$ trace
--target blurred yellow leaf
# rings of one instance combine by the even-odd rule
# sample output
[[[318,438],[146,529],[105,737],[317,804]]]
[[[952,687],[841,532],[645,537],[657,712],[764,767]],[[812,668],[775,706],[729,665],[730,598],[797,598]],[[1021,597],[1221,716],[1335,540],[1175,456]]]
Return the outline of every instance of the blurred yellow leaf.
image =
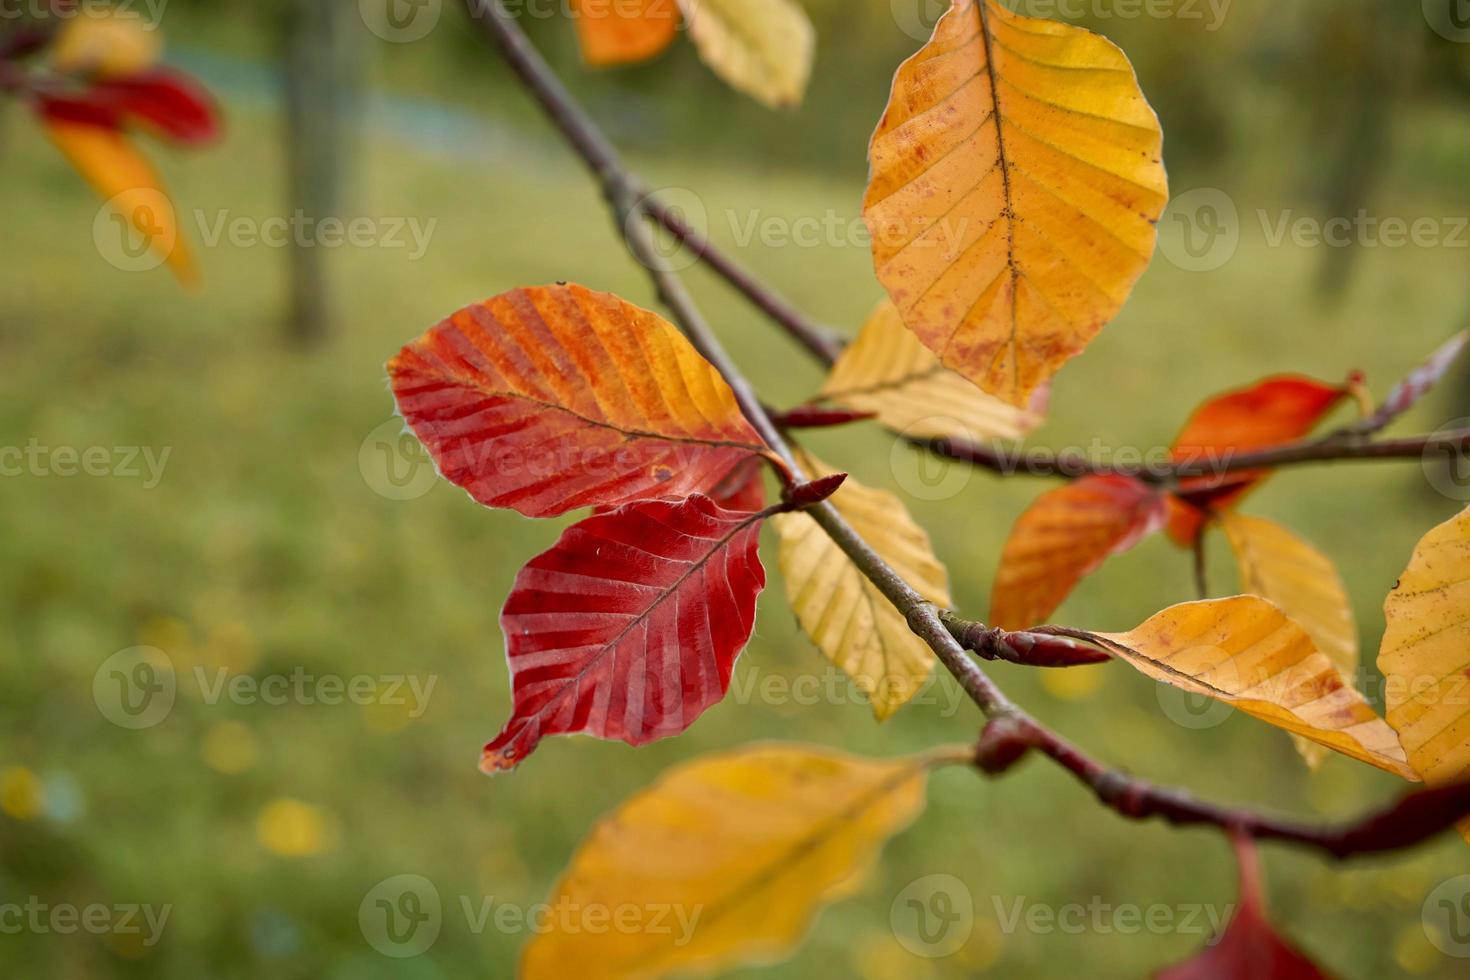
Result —
[[[800,512],[775,516],[772,521],[780,540],[779,561],[788,599],[804,631],[830,660],[847,673],[868,697],[879,721],[887,718],[918,691],[932,673],[935,658],[931,648],[914,634],[906,620],[809,515]],[[928,534],[910,517],[901,501],[890,493],[866,487],[850,477],[829,501],[866,541],[920,594],[943,608],[951,605],[945,568],[934,555]],[[804,452],[799,460],[807,474],[815,479],[835,471]]]
[[[113,230],[125,244],[112,243],[111,248],[121,248],[124,257],[135,258],[133,251],[150,250],[167,262],[183,285],[190,286],[197,284],[198,275],[191,256],[181,237],[176,212],[153,167],[136,149],[127,135],[101,126],[46,120],[46,131],[53,142],[94,189],[108,204],[123,226]],[[133,239],[134,232],[141,240]]]
[[[804,745],[761,745],[700,759],[675,769],[604,819],[582,844],[547,904],[555,913],[525,949],[521,974],[528,980],[561,980],[566,977],[640,978],[713,973],[745,962],[767,962],[788,954],[804,936],[821,907],[856,890],[888,838],[912,822],[922,809],[929,759],[867,760]],[[593,916],[614,926],[593,932],[589,927]]]
[[[573,0],[573,12],[583,58],[590,65],[602,67],[648,60],[661,52],[677,37],[679,14],[675,0]]]
[[[279,798],[268,803],[258,814],[256,824],[258,840],[266,850],[283,857],[308,857],[330,850],[335,844],[334,822],[329,814],[322,808],[290,798]]]
[[[950,370],[904,326],[892,301],[886,298],[878,304],[854,342],[838,357],[820,394],[822,398],[856,411],[873,413],[886,427],[915,438],[1020,439],[1034,430],[1043,420],[1041,412],[1016,408],[980,391],[969,381]]]
[[[1307,632],[1269,601],[1252,595],[1183,604],[1162,611],[1131,632],[1116,634],[1093,634],[1092,638],[1149,677],[1190,693],[1214,698],[1273,725],[1410,780],[1416,780],[1393,733],[1362,696],[1346,682],[1327,656],[1316,648]]]
[[[1454,518],[1428,532],[1418,544],[1407,567],[1385,602],[1386,629],[1377,662],[1386,679],[1386,718],[1396,733],[1414,771],[1431,787],[1463,780],[1470,774],[1470,511],[1469,507]]]
[[[1317,647],[1350,682],[1359,667],[1358,633],[1346,588],[1333,561],[1285,528],[1265,519],[1246,516],[1233,511],[1221,511],[1216,516],[1226,534],[1237,561],[1242,591],[1269,599],[1306,631]],[[1297,747],[1310,768],[1316,769],[1325,758],[1326,748],[1299,736],[1293,736]]]
[[[1168,200],[1161,130],[1125,55],[1106,39],[1074,26],[1014,14],[995,0],[958,0],[936,25],[932,39],[897,71],[889,104],[870,145],[871,176],[862,211],[872,233],[876,271],[907,325],[942,361],[992,394],[1017,407],[1116,316],[1153,255],[1157,222]]]
[[[809,80],[815,51],[815,31],[803,8],[793,0],[678,0],[693,41],[706,64],[729,85],[776,109],[801,103]]]
[[[50,57],[52,67],[62,74],[95,75],[101,77],[120,77],[140,73],[152,67],[159,59],[162,49],[162,40],[158,31],[149,29],[141,17],[134,14],[109,12],[100,14],[88,13],[64,19],[51,48]]]
[[[33,820],[40,816],[44,808],[44,798],[41,780],[32,770],[22,766],[13,766],[0,771],[0,811],[17,820]]]

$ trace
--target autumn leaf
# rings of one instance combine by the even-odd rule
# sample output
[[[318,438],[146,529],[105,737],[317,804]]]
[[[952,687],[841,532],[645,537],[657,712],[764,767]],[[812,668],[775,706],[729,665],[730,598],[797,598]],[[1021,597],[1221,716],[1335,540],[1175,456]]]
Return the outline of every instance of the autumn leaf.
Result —
[[[524,950],[521,973],[525,980],[561,980],[566,977],[651,978],[708,974],[783,957],[799,943],[822,907],[852,893],[865,878],[887,839],[911,823],[922,810],[929,759],[868,760],[803,745],[758,745],[722,755],[708,756],[675,769],[602,820],[580,847],[549,900],[551,908],[667,909],[670,929],[630,928],[591,932],[552,916]]]
[[[737,463],[765,451],[762,441],[739,410],[730,387],[675,328],[660,317],[613,296],[572,284],[512,291],[457,312],[404,349],[387,365],[401,415],[432,455],[441,473],[485,506],[510,508],[530,517],[550,517],[579,507],[616,505],[640,499],[683,496],[712,489]]]
[[[575,20],[583,59],[590,65],[601,67],[643,61],[658,55],[677,37],[679,14],[676,0],[573,0],[572,14]]]
[[[790,603],[804,631],[828,659],[843,670],[869,698],[876,718],[883,721],[911,698],[931,675],[935,657],[929,646],[912,632],[905,618],[808,514],[794,513],[775,516],[772,522],[780,538],[779,563]],[[889,493],[869,488],[850,478],[830,499],[833,506],[879,555],[922,596],[942,607],[951,605],[946,570],[933,553],[928,535],[909,515],[901,500]],[[815,478],[831,474],[834,470],[805,453],[799,458],[804,471]]]
[[[1033,392],[1116,316],[1151,258],[1168,194],[1158,119],[1145,100],[1126,56],[1106,39],[1079,28],[1015,14],[995,0],[957,0],[936,25],[932,39],[897,71],[888,106],[869,145],[871,176],[862,211],[872,234],[876,271],[909,329],[948,366],[1014,407],[1025,408]]]
[[[1147,676],[1187,692],[1214,698],[1268,723],[1405,778],[1415,781],[1393,732],[1314,644],[1308,633],[1268,600],[1253,596],[1179,604],[1157,614],[1131,632],[1116,634],[1089,634],[1067,630],[1064,635],[1096,641]]]
[[[49,51],[50,66],[58,73],[69,75],[95,75],[101,77],[119,77],[136,74],[152,67],[161,55],[163,41],[158,31],[149,29],[142,17],[135,13],[110,10],[104,13],[88,12],[63,19]]]
[[[709,495],[723,509],[741,512],[756,512],[764,509],[766,505],[765,489],[762,479],[763,461],[756,457],[750,457],[737,464],[711,491]]]
[[[1377,663],[1386,680],[1386,719],[1396,733],[1414,771],[1433,787],[1465,780],[1470,773],[1470,650],[1470,508],[1423,536],[1394,589],[1388,594],[1384,608],[1387,624]],[[1470,823],[1462,827],[1470,838]]]
[[[1170,456],[1176,462],[1214,466],[1228,462],[1234,454],[1291,442],[1305,436],[1352,391],[1356,378],[1337,386],[1299,375],[1281,375],[1213,397],[1195,411],[1177,437]],[[1269,475],[1269,471],[1255,470],[1230,473],[1226,478],[1203,476],[1186,478],[1179,482],[1178,492],[1218,512],[1232,506]],[[1180,546],[1191,547],[1207,518],[1206,511],[1184,500],[1170,499],[1169,535]]]
[[[794,0],[678,0],[692,39],[705,63],[732,87],[775,109],[800,104],[809,82],[815,50],[815,32],[803,8]]]
[[[991,625],[1015,631],[1045,622],[1084,577],[1096,570],[1109,556],[1126,551],[1162,526],[1165,511],[1162,493],[1137,480],[1120,475],[1096,475],[1083,478],[1041,495],[1017,521],[1003,550],[991,598]]]
[[[108,127],[49,118],[45,120],[45,130],[51,140],[100,197],[110,205],[115,215],[138,233],[148,249],[163,257],[180,281],[188,287],[197,284],[199,276],[191,254],[181,235],[176,212],[153,166],[137,150],[127,135]]]
[[[1255,846],[1247,837],[1234,838],[1240,873],[1240,897],[1228,927],[1203,950],[1187,961],[1159,972],[1156,980],[1312,980],[1331,980],[1313,962],[1280,936],[1268,921],[1262,880]]]
[[[1268,520],[1226,512],[1219,517],[1238,564],[1242,591],[1269,599],[1307,632],[1316,646],[1348,680],[1354,677],[1359,665],[1358,634],[1346,588],[1334,562],[1285,528]],[[1293,737],[1298,749],[1311,768],[1316,769],[1325,758],[1326,749],[1297,735]]]
[[[1035,406],[1027,410],[1018,409],[982,392],[969,381],[949,369],[904,326],[892,301],[886,298],[879,303],[852,344],[839,355],[821,391],[820,398],[857,411],[873,413],[881,423],[904,435],[915,438],[985,439],[990,438],[1019,439],[1029,434],[1043,421],[1044,411]]]
[[[753,631],[756,600],[766,581],[756,550],[764,514],[726,511],[699,493],[683,500],[637,502],[612,513],[595,515],[569,528],[553,548],[529,562],[519,573],[501,616],[514,695],[513,713],[500,735],[485,747],[481,768],[488,772],[515,768],[546,735],[581,733],[639,745],[680,733],[726,693],[734,663]]]

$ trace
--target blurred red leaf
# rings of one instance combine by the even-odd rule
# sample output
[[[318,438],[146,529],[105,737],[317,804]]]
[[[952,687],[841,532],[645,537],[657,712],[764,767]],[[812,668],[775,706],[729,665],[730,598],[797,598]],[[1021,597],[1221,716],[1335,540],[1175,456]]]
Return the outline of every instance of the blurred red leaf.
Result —
[[[766,581],[756,550],[764,514],[727,511],[698,493],[684,500],[635,502],[613,513],[593,516],[568,529],[553,548],[528,563],[518,576],[501,616],[514,694],[514,710],[502,733],[485,747],[481,768],[487,772],[513,769],[547,735],[578,733],[640,745],[680,733],[727,691],[734,662],[753,631],[756,600]]]
[[[1161,526],[1165,515],[1163,495],[1156,489],[1125,475],[1088,476],[1039,496],[1016,523],[1005,546],[992,593],[991,626],[1015,631],[1041,623],[1058,607],[1081,579],[1095,570],[1108,556],[1125,551]]]
[[[1189,960],[1163,970],[1156,975],[1157,980],[1331,980],[1313,962],[1279,936],[1267,921],[1259,865],[1254,844],[1247,838],[1238,838],[1235,843],[1240,870],[1240,899],[1235,914],[1225,931],[1202,951]]]
[[[764,509],[766,505],[765,487],[761,477],[763,461],[760,457],[750,457],[736,465],[710,492],[710,497],[724,509],[739,512],[756,512]]]
[[[138,124],[156,134],[185,144],[201,144],[215,139],[219,132],[219,114],[211,97],[196,83],[181,75],[160,69],[123,77],[98,80],[76,95],[42,95],[37,97],[37,108],[46,119],[121,130]]]
[[[709,491],[739,462],[766,451],[761,438],[742,415],[727,384],[676,329],[660,317],[611,295],[572,285],[515,290],[459,311],[405,348],[387,365],[401,414],[432,455],[441,473],[486,506],[511,508],[529,517],[552,517],[580,507],[609,505]]]
[[[1209,400],[1196,410],[1177,437],[1170,456],[1176,462],[1207,464],[1227,462],[1235,453],[1271,447],[1296,440],[1308,434],[1351,390],[1351,384],[1329,384],[1303,376],[1280,376],[1268,378],[1250,387],[1229,391]],[[1225,479],[1209,475],[1182,479],[1179,484],[1181,498],[1169,501],[1169,536],[1181,546],[1191,546],[1208,514],[1201,504],[1219,510],[1233,505],[1269,474],[1265,470],[1231,473]]]

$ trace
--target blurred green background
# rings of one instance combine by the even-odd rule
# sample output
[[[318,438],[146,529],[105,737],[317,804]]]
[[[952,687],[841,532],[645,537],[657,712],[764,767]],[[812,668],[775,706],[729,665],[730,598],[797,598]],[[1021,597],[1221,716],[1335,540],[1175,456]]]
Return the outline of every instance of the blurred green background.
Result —
[[[202,291],[184,293],[163,269],[139,275],[110,266],[92,235],[99,204],[17,105],[0,116],[5,259],[0,265],[0,446],[140,448],[167,462],[159,478],[26,472],[0,480],[0,903],[170,907],[162,937],[0,929],[0,974],[30,977],[508,977],[527,932],[477,927],[461,903],[534,906],[595,818],[681,760],[755,740],[790,739],[885,756],[973,738],[979,722],[946,679],[881,728],[842,681],[835,697],[797,704],[769,684],[832,673],[795,627],[775,571],[732,695],[681,737],[639,750],[585,739],[552,739],[515,775],[484,778],[475,761],[509,709],[498,609],[520,564],[555,541],[559,525],[482,509],[431,474],[392,418],[382,363],[452,309],[512,287],[568,279],[653,304],[594,191],[453,2],[423,40],[387,44],[349,13],[357,116],[345,134],[341,216],[434,223],[427,249],[347,246],[321,254],[329,284],[325,337],[307,346],[289,337],[289,250],[201,240],[195,214],[256,222],[290,212],[278,84],[287,6],[177,0],[161,16],[171,62],[203,77],[227,108],[227,139],[199,154],[154,146],[206,275]],[[1080,1],[1067,6],[1127,49],[1164,122],[1173,193],[1215,188],[1238,210],[1235,252],[1206,272],[1161,253],[1118,320],[1060,376],[1040,446],[1146,450],[1161,447],[1204,395],[1285,370],[1335,379],[1362,367],[1379,395],[1461,324],[1470,303],[1470,47],[1412,0],[1244,0],[1164,4],[1167,17],[1125,16],[1136,4]],[[1219,834],[1122,822],[1055,768],[1033,763],[994,784],[954,770],[935,777],[926,815],[893,842],[864,890],[825,912],[794,959],[738,977],[1139,977],[1202,946],[1208,931],[1158,930],[1004,928],[1014,905],[1215,908],[1234,902],[1233,864]],[[923,0],[804,0],[820,34],[813,90],[802,110],[773,114],[730,92],[699,64],[687,39],[652,65],[605,73],[581,69],[565,17],[526,17],[527,27],[649,180],[704,208],[711,234],[817,319],[853,331],[879,295],[862,237],[844,232],[813,248],[742,236],[751,221],[776,230],[813,219],[856,227],[866,147],[896,64],[920,43],[902,27],[933,19]],[[1153,684],[1117,665],[1047,676],[998,666],[992,673],[1039,716],[1110,761],[1205,794],[1309,817],[1347,816],[1401,791],[1393,778],[1337,757],[1309,775],[1285,735],[1238,715],[1210,728],[1177,723]],[[1446,839],[1409,854],[1336,866],[1281,848],[1266,849],[1273,908],[1285,932],[1340,977],[1464,977],[1467,961],[1441,954],[1420,922],[1425,895],[1470,866],[1463,843]],[[1382,630],[1381,603],[1421,533],[1463,507],[1414,464],[1303,468],[1275,477],[1245,508],[1294,527],[1337,560],[1352,593],[1369,663]],[[904,495],[950,569],[959,609],[982,617],[999,549],[1014,518],[1048,483],[944,467],[867,428],[810,440],[831,462]],[[1080,588],[1057,620],[1117,630],[1192,594],[1188,556],[1158,538],[1115,560]],[[698,269],[688,277],[725,341],[772,403],[796,403],[819,385],[820,371],[718,281]],[[402,873],[427,877],[444,901],[442,933],[422,956],[391,960],[366,941],[358,908],[378,882]],[[918,956],[899,941],[891,913],[908,883],[941,872],[961,879],[975,909],[970,937],[952,956]],[[111,723],[93,686],[109,657],[141,644],[164,652],[178,683],[172,712],[149,728]],[[1276,222],[1358,214],[1435,220],[1437,244],[1331,248],[1272,241]],[[374,704],[264,703],[210,694],[217,677],[291,677],[376,678]],[[1427,432],[1470,412],[1470,375],[1463,370],[1401,425]],[[389,705],[393,678],[434,685],[426,704]],[[1213,590],[1235,588],[1223,539],[1213,539]]]

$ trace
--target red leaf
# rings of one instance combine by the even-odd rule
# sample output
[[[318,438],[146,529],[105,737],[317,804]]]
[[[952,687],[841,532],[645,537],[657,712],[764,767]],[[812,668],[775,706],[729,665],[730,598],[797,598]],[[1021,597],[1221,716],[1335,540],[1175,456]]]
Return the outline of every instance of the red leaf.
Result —
[[[726,693],[735,661],[753,631],[756,600],[766,581],[756,550],[764,513],[727,512],[704,495],[679,500],[633,503],[611,514],[593,516],[568,529],[552,549],[532,560],[519,574],[501,617],[514,693],[514,710],[502,733],[485,747],[481,768],[487,772],[513,769],[547,735],[581,733],[638,745],[680,733]]]
[[[157,70],[121,78],[98,80],[80,94],[69,96],[40,96],[37,104],[41,113],[49,119],[120,130],[139,123],[159,134],[180,142],[194,144],[210,141],[218,136],[218,113],[210,96],[193,81],[175,73]]]
[[[1172,450],[1173,461],[1205,464],[1227,462],[1233,454],[1288,443],[1304,436],[1350,392],[1350,385],[1332,385],[1302,376],[1278,376],[1212,398],[1195,411],[1178,436]],[[1189,477],[1179,482],[1181,494],[1195,501],[1205,499],[1212,508],[1221,509],[1234,505],[1269,473],[1265,470],[1230,473],[1224,479],[1214,476]],[[1191,546],[1207,516],[1204,509],[1171,499],[1168,532],[1179,545]]]
[[[1314,963],[1277,934],[1266,919],[1259,868],[1254,846],[1247,838],[1236,840],[1237,857],[1240,864],[1240,901],[1235,914],[1224,933],[1191,959],[1159,972],[1156,980],[1331,980]]]
[[[576,285],[516,290],[459,311],[400,352],[388,367],[400,412],[433,457],[441,473],[485,506],[510,508],[530,517],[552,517],[571,510],[710,491],[737,463],[767,451],[717,371],[665,320],[616,297]]]
[[[1014,631],[1042,623],[1062,602],[1081,579],[1101,565],[1108,556],[1125,551],[1161,526],[1164,519],[1163,494],[1130,476],[1108,475],[1086,477],[1041,495],[1017,521],[1004,548],[992,594],[991,625]]]

